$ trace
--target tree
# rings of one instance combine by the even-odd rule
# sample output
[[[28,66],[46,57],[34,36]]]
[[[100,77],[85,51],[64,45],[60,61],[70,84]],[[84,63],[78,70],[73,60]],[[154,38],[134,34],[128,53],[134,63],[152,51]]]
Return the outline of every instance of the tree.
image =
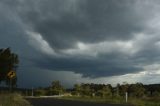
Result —
[[[120,96],[125,96],[125,93],[128,92],[129,84],[127,82],[123,82],[123,83],[120,87],[119,92],[120,90]]]
[[[129,86],[129,90],[130,96],[135,97],[143,97],[145,93],[145,89],[142,83],[135,83],[137,84],[132,84]]]
[[[116,96],[119,97],[120,95],[120,84],[118,83],[116,87],[115,92]]]
[[[81,94],[82,90],[82,88],[80,84],[75,84],[74,86],[75,94],[79,96]]]
[[[82,84],[84,83],[81,84],[82,88],[82,95],[85,96],[83,95],[88,96],[92,96],[92,91],[90,87],[90,84]]]
[[[0,49],[0,82],[5,81],[7,85],[8,83],[9,85],[10,81],[9,77],[7,77],[8,72],[11,71],[16,71],[16,69],[18,65],[19,61],[18,56],[17,54],[11,52],[10,48],[5,48],[7,49]],[[12,80],[12,85],[16,85],[17,79],[17,77],[14,77]]]
[[[51,95],[59,95],[63,93],[64,92],[64,88],[63,87],[60,83],[59,81],[53,81],[51,86],[50,93],[51,91]]]
[[[102,89],[98,90],[97,95],[98,96],[110,98],[112,95],[112,90],[110,86],[111,85],[104,85]]]

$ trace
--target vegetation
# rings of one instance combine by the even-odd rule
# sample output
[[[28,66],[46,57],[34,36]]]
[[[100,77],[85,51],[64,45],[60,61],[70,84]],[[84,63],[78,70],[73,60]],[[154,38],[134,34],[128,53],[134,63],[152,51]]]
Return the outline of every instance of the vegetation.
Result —
[[[2,81],[6,83],[6,85],[8,85],[11,87],[9,88],[16,87],[17,80],[16,71],[16,70],[18,66],[19,61],[18,56],[17,54],[11,52],[10,48],[5,48],[7,49],[0,49],[0,84]],[[0,106],[31,106],[29,102],[24,99],[23,98],[22,96],[16,93],[1,93],[6,89],[1,87],[0,90],[1,91],[0,96]],[[12,90],[11,88],[10,90]]]
[[[160,85],[144,85],[141,83],[129,84],[125,82],[126,83],[121,84],[117,84],[117,86],[113,87],[109,84],[92,84],[94,83],[88,84],[83,83],[81,84],[75,84],[73,89],[68,89],[64,90],[64,89],[60,83],[59,81],[53,81],[50,87],[44,88],[39,88],[35,90],[35,94],[36,96],[51,95],[55,95],[64,94],[62,95],[71,94],[68,96],[69,95],[61,97],[60,99],[74,100],[90,102],[112,103],[121,104],[126,104],[125,95],[126,92],[128,92],[128,100],[127,104],[131,104],[137,106],[160,106]]]
[[[79,96],[80,97],[74,96],[65,96],[61,98],[58,99],[72,100],[76,101],[89,102],[103,103],[116,104],[130,104],[134,106],[160,106],[160,98],[142,98],[144,99],[140,98],[142,99],[138,98],[134,98],[130,97],[127,103],[125,102],[125,98],[122,97],[118,98],[105,98],[95,97],[97,96],[93,97],[86,97],[88,96],[83,97]]]
[[[51,85],[52,86],[50,86],[46,88],[39,88],[34,90],[34,95],[37,96],[48,95],[46,96],[56,95],[60,95],[64,93],[65,91],[63,87],[60,83],[59,81],[53,81]]]
[[[16,76],[12,78],[12,82],[10,79],[7,75],[10,71],[16,71],[16,69],[18,65],[19,61],[18,56],[17,54],[11,52],[10,48],[6,48],[8,49],[0,49],[0,82],[5,81],[7,85],[11,84],[12,86],[16,86],[17,78]]]
[[[13,94],[8,94],[4,93],[6,94],[0,94],[0,106],[31,106],[31,104],[27,101],[24,99],[23,98],[21,95],[15,93]]]

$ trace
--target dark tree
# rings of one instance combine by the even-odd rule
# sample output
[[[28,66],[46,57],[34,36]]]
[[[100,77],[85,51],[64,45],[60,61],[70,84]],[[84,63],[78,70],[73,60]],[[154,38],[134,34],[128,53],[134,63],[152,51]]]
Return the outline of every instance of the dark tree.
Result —
[[[79,96],[82,92],[82,86],[79,84],[75,84],[74,87],[75,92],[73,93]]]
[[[141,83],[135,83],[137,84],[132,84],[129,86],[129,90],[130,96],[135,97],[143,97],[145,93],[145,89],[143,84]]]
[[[64,92],[64,88],[63,87],[60,83],[60,81],[53,81],[50,89],[50,95],[59,95],[63,93]]]
[[[16,67],[17,68],[19,62],[18,55],[14,53],[11,52],[10,48],[5,48],[7,49],[0,49],[0,82],[5,81],[7,85],[8,84],[10,83],[10,80],[8,76],[7,77],[8,72],[13,71],[17,72],[16,71]],[[16,75],[13,79],[12,77],[12,85],[16,85],[17,78]]]

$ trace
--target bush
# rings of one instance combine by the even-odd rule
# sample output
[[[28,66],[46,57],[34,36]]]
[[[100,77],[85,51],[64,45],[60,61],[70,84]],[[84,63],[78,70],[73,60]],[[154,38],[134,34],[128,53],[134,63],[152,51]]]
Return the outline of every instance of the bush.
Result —
[[[47,94],[48,93],[44,90],[40,89],[39,90],[35,90],[34,93],[35,96],[43,96]]]

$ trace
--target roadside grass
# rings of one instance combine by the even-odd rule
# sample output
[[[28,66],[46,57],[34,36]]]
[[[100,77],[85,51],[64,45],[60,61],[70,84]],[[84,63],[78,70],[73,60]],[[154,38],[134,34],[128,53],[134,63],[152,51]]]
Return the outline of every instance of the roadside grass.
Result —
[[[160,98],[156,97],[157,98],[153,98],[149,97],[151,98],[148,97],[146,98],[141,99],[131,98],[129,99],[129,103],[134,105],[137,106],[160,106]]]
[[[23,98],[20,94],[16,93],[8,94],[10,93],[2,93],[4,94],[0,94],[0,106],[32,106],[28,101]]]
[[[117,99],[113,98],[106,98],[96,97],[82,96],[65,96],[58,99],[72,100],[75,101],[89,102],[103,103],[117,104],[123,104],[121,103],[125,104],[125,100],[124,100],[121,98],[115,98]]]
[[[92,97],[82,96],[84,97],[78,96],[80,97],[76,96],[64,96],[66,97],[62,97],[58,99],[72,100],[75,101],[90,102],[102,103],[117,104],[123,104],[131,106],[160,106],[160,98],[145,98],[141,99],[135,98],[130,98],[128,99],[128,103],[125,102],[125,98],[106,98],[96,97]]]
[[[151,98],[146,98],[143,100],[145,104],[145,106],[160,106],[160,97],[153,97]]]

